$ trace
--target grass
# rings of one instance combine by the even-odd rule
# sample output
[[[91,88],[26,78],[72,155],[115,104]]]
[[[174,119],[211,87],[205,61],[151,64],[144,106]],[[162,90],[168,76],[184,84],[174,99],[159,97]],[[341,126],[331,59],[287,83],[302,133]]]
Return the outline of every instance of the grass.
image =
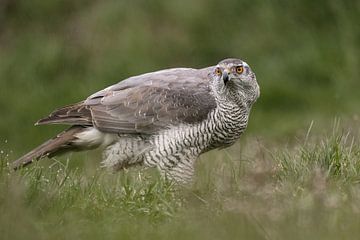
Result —
[[[242,143],[240,154],[238,145],[226,151],[211,152],[203,156],[197,164],[197,176],[192,186],[179,186],[159,177],[155,170],[147,170],[140,168],[114,174],[98,168],[75,168],[70,166],[71,159],[55,161],[50,165],[40,163],[17,172],[10,171],[6,163],[8,157],[3,153],[0,172],[0,234],[3,239],[62,239],[66,238],[89,239],[169,239],[217,239],[221,238],[230,239],[240,238],[249,239],[356,239],[359,233],[360,193],[360,152],[358,135],[342,130],[336,125],[330,134],[320,135],[307,134],[296,144],[289,145],[269,144],[264,140],[257,140],[250,137]]]

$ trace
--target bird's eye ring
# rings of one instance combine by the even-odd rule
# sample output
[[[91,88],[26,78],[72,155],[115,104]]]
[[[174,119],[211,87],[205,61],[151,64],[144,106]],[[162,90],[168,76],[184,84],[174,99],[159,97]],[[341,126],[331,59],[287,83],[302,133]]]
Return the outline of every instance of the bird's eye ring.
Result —
[[[243,66],[237,66],[235,70],[236,70],[236,73],[241,74],[242,73],[244,69],[243,70]]]
[[[215,74],[219,76],[222,75],[222,72],[220,68],[216,68],[215,70]]]

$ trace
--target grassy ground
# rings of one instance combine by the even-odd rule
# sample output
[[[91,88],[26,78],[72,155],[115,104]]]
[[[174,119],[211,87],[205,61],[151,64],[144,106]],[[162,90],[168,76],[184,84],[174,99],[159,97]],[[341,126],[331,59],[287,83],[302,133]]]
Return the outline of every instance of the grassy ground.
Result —
[[[327,239],[357,239],[360,233],[359,227],[360,175],[360,156],[359,139],[355,129],[342,129],[337,125],[322,135],[313,135],[311,131],[304,131],[296,140],[297,144],[282,145],[269,143],[249,136],[242,144],[241,148],[237,145],[225,151],[213,152],[203,156],[198,163],[196,179],[192,186],[181,187],[160,178],[155,170],[135,169],[117,174],[108,173],[102,169],[69,167],[70,160],[65,158],[60,161],[47,161],[47,165],[42,164],[16,172],[9,171],[3,160],[0,173],[0,227],[1,239],[65,239],[69,238],[86,239],[189,239]],[[2,159],[6,161],[6,154],[2,153]]]

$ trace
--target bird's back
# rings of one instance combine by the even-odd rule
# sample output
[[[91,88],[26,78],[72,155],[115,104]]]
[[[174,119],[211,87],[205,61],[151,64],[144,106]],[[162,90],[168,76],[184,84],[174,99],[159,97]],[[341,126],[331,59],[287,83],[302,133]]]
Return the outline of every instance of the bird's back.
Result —
[[[208,75],[213,67],[203,69],[181,68],[176,68],[158,71],[128,78],[118,83],[93,94],[84,101],[79,103],[61,108],[56,110],[47,117],[37,122],[40,124],[48,124],[52,123],[78,125],[91,125],[102,131],[111,133],[128,134],[152,134],[170,125],[176,125],[184,123],[190,124],[199,122],[206,118],[209,112],[216,107],[216,103],[209,86],[210,82]]]

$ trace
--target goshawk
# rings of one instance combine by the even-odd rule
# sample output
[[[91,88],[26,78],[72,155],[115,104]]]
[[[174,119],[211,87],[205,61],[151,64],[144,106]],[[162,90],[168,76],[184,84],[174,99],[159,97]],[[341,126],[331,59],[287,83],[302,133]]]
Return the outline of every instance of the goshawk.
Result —
[[[177,68],[162,70],[128,78],[92,95],[85,100],[56,110],[47,117],[38,121],[35,125],[50,124],[66,124],[72,126],[12,163],[12,167],[16,169],[41,158],[54,156],[69,151],[87,150],[99,147],[104,147],[102,165],[118,170],[135,165],[143,165],[149,167],[157,167],[163,175],[178,182],[187,182],[191,180],[194,172],[194,163],[199,155],[212,149],[230,146],[238,139],[247,126],[251,107],[260,95],[259,87],[254,73],[247,63],[239,59],[226,59],[213,66],[200,69],[184,68]]]

